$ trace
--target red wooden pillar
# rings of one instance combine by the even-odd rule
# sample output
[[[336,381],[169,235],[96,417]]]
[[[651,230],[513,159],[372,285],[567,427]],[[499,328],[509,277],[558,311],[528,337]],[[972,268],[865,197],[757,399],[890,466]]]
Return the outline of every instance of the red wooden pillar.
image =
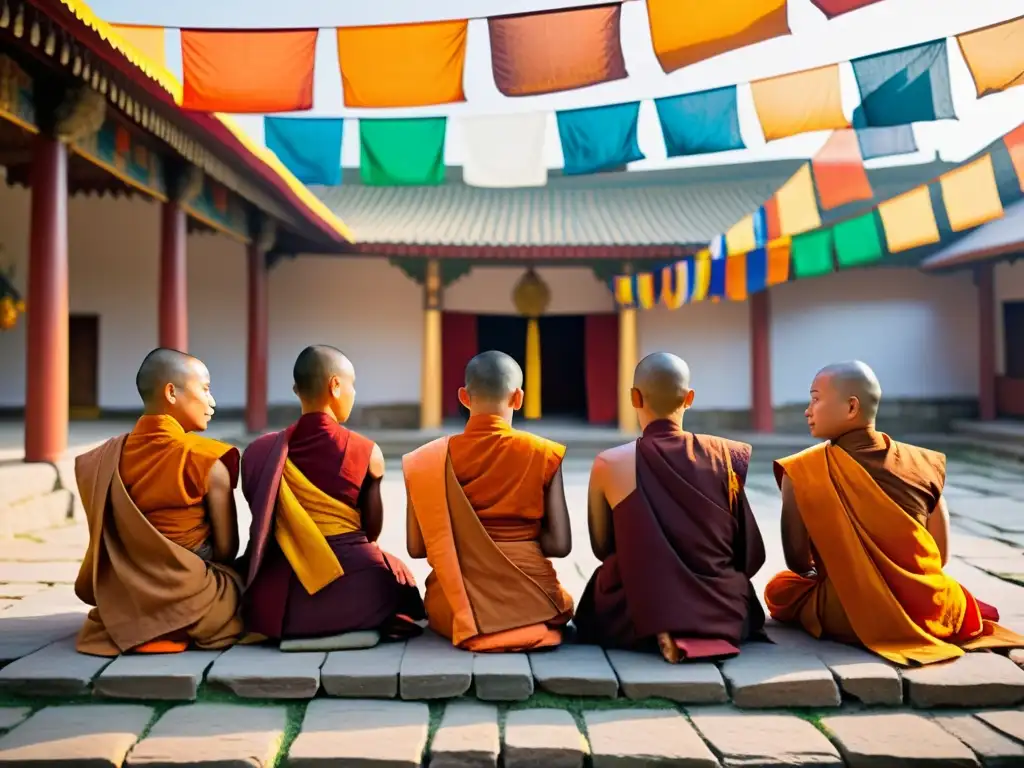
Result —
[[[25,420],[25,457],[28,462],[57,461],[67,448],[69,398],[67,184],[67,148],[59,140],[40,134],[34,141],[32,163],[27,318],[27,346]]]
[[[997,410],[995,386],[996,380],[995,298],[994,283],[994,268],[992,263],[986,263],[977,267],[975,275],[977,290],[979,317],[979,416],[981,420],[987,421],[996,420]]]
[[[187,264],[186,242],[187,238],[186,213],[177,201],[170,200],[162,204],[158,317],[159,315],[159,346],[187,352],[188,348]]]
[[[248,323],[246,401],[246,428],[249,433],[258,433],[266,429],[268,421],[268,294],[267,286],[268,272],[264,254],[255,241],[248,246]]]
[[[764,290],[753,294],[749,297],[751,330],[751,378],[752,428],[757,432],[773,432],[774,426],[771,386],[770,328],[770,302],[768,290]]]

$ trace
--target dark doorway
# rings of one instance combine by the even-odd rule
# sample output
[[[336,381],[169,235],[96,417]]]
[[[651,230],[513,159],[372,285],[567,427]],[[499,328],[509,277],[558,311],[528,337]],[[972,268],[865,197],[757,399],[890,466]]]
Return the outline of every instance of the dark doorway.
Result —
[[[1024,301],[1011,301],[1003,303],[1003,319],[1005,362],[1005,374],[1007,378],[1024,380]]]
[[[586,371],[584,330],[585,316],[549,316],[540,318],[542,413],[544,417],[565,417],[582,420],[587,418]]]
[[[70,418],[85,419],[94,419],[99,417],[98,398],[99,350],[99,317],[95,315],[70,315],[69,320],[69,412]]]

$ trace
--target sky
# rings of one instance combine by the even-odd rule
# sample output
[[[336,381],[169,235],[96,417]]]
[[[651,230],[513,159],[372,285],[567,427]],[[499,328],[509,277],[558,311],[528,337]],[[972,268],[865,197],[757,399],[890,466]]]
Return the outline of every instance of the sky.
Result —
[[[343,104],[333,27],[463,18],[469,15],[515,13],[588,4],[594,0],[293,0],[177,0],[173,3],[142,3],[137,0],[92,0],[93,11],[108,21],[171,27],[245,28],[320,27],[316,63],[313,110],[295,115],[345,118],[483,115],[529,112],[548,112],[547,159],[549,169],[563,165],[553,111],[641,100],[639,144],[647,159],[630,164],[630,171],[811,157],[826,140],[828,133],[813,133],[765,143],[746,82],[810,68],[949,36],[1024,15],[1024,0],[886,0],[830,21],[807,0],[788,0],[791,35],[730,52],[666,75],[659,66],[650,41],[646,4],[641,0],[623,2],[621,39],[629,78],[563,93],[521,98],[507,98],[497,91],[492,77],[486,18],[470,20],[464,81],[465,103],[412,109],[346,109]],[[977,100],[972,79],[955,41],[951,41],[949,56],[954,104],[959,120],[914,125],[920,152],[912,155],[868,161],[868,167],[926,162],[938,156],[952,162],[963,160],[1024,121],[1024,86]],[[690,158],[667,158],[652,99],[713,88],[739,83],[740,122],[747,149]],[[345,121],[342,167],[358,167],[359,157],[357,122]],[[461,165],[461,136],[457,119],[448,121],[445,162],[450,166]],[[859,100],[851,65],[840,65],[844,106],[849,117]],[[168,67],[181,78],[180,36],[175,28],[167,31]],[[262,116],[242,115],[237,120],[256,140],[263,141]]]

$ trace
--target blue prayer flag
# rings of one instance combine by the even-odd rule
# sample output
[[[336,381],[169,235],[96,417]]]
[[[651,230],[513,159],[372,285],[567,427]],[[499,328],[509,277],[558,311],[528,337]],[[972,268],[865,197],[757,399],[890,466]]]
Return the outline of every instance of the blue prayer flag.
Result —
[[[745,146],[740,130],[736,85],[731,85],[723,88],[671,97],[656,99],[655,103],[667,151],[669,157],[701,154],[741,149]]]
[[[861,97],[864,127],[881,127],[906,125],[915,122],[926,122],[956,117],[952,98],[946,40],[935,41],[852,60],[852,64]]]
[[[717,297],[722,298],[725,296],[726,282],[726,259],[720,258],[710,260],[710,277],[709,286],[707,298]]]
[[[341,161],[343,126],[343,119],[315,118],[288,118],[266,116],[264,120],[265,144],[302,183],[332,186],[341,184]]]
[[[556,113],[558,127],[564,158],[563,172],[568,175],[595,173],[622,167],[628,163],[645,159],[638,145],[637,131],[640,102],[635,102],[582,109],[562,111]]]
[[[912,125],[905,125],[885,127],[867,127],[862,107],[858,106],[854,111],[852,123],[856,133],[863,161],[871,160],[875,158],[916,153],[918,149]]]
[[[768,241],[768,236],[767,215],[764,206],[760,206],[753,215],[753,224],[755,243],[759,247],[766,245]]]
[[[748,294],[752,294],[763,290],[767,287],[767,249],[764,247],[760,247],[752,251],[748,252],[746,268],[747,290]]]
[[[710,254],[712,260],[720,259],[727,254],[728,250],[724,233],[714,237],[710,242],[708,247]]]

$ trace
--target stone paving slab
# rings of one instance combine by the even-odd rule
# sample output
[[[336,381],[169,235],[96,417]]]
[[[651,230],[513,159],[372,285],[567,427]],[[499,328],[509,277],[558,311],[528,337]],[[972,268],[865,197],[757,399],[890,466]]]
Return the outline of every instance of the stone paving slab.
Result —
[[[447,705],[439,728],[432,741],[430,763],[431,768],[496,768],[500,751],[498,717],[497,706],[466,701],[456,701]]]
[[[1020,500],[1007,498],[991,498],[982,500],[961,502],[955,505],[956,513],[960,516],[965,517],[1003,531],[1015,533],[1024,533],[1024,518],[1020,513],[1021,504]]]
[[[618,680],[603,650],[595,646],[577,645],[564,645],[552,650],[529,653],[530,662],[537,685],[542,689],[552,693],[570,696],[616,697],[618,689]]]
[[[147,766],[154,768],[215,766],[219,768],[250,766],[254,768],[265,768],[272,765],[283,740],[286,722],[286,709],[282,706],[251,706],[232,704],[198,703],[179,706],[169,710],[155,723],[145,738],[132,749],[125,764],[130,767]]]
[[[386,766],[390,768],[419,768],[427,742],[430,711],[425,703],[375,700],[319,700],[309,703],[299,734],[290,747],[287,764],[291,768],[325,768],[337,766]]]
[[[22,696],[71,697],[88,693],[92,681],[113,659],[79,654],[75,649],[74,638],[66,638],[44,647],[39,650],[12,663],[0,670],[0,691]]]
[[[1020,742],[1024,742],[1024,711],[1015,710],[979,712],[975,715],[984,722],[1004,734]]]
[[[968,653],[952,661],[904,670],[902,674],[908,701],[917,708],[944,707],[993,707],[1013,705],[1024,701],[1024,671],[1008,658],[994,653],[981,651]]]
[[[606,655],[618,678],[624,695],[630,699],[663,698],[683,703],[720,703],[728,701],[726,686],[718,667],[712,663],[668,664],[659,655],[620,650],[608,650]]]
[[[25,707],[4,707],[0,709],[0,731],[5,731],[10,729],[22,722],[30,715],[32,709]]]
[[[534,678],[528,655],[521,653],[478,653],[474,655],[473,668],[474,687],[476,698],[485,701],[524,701],[534,693]]]
[[[317,693],[320,683],[320,668],[326,657],[326,653],[282,653],[273,646],[234,646],[217,658],[207,673],[207,683],[224,686],[242,698],[293,699],[310,699]]]
[[[27,617],[10,615],[19,609],[20,605],[7,609],[0,617],[0,663],[12,662],[28,655],[60,639],[75,635],[82,625],[82,616],[78,614],[64,614],[46,617],[40,616]]]
[[[39,583],[4,583],[0,585],[0,598],[23,598],[29,595],[41,592],[49,588],[47,585]]]
[[[821,724],[832,737],[849,768],[891,768],[895,766],[934,766],[938,768],[974,768],[980,764],[973,752],[959,740],[945,731],[936,723],[927,717],[910,713],[892,712],[881,714],[853,714],[829,716],[822,719]]]
[[[738,656],[721,663],[722,674],[730,686],[733,703],[742,708],[799,707],[838,707],[841,702],[840,693],[832,674],[822,661],[813,655],[783,648],[769,643],[747,643]]]
[[[748,713],[725,707],[688,707],[687,711],[693,725],[710,746],[725,768],[766,768],[770,766],[843,767],[843,762],[835,746],[809,721],[788,713]]]
[[[7,505],[27,499],[51,493],[58,485],[58,475],[55,467],[48,463],[13,463],[0,465],[0,504]]]
[[[348,698],[395,698],[399,693],[399,674],[406,644],[400,643],[386,643],[365,649],[341,651],[328,653],[320,672],[321,684],[327,695]]]
[[[944,729],[969,747],[977,756],[985,768],[1008,768],[1024,765],[1024,746],[1002,734],[968,712],[931,715],[932,719]]]
[[[169,654],[121,655],[105,668],[93,682],[94,691],[99,695],[111,698],[149,700],[175,700],[190,701],[195,700],[207,668],[221,655],[220,651],[189,650],[183,653]]]
[[[718,768],[718,761],[690,723],[679,712],[672,710],[631,709],[594,711],[584,712],[584,718],[590,743],[593,768],[644,768],[655,765],[685,766],[685,768]]]
[[[152,718],[153,709],[140,705],[77,705],[50,707],[38,711],[24,722],[0,738],[0,765],[33,766],[60,768],[98,768],[103,767],[120,768],[128,751],[142,734]]]
[[[589,754],[589,747],[586,739],[581,733],[572,715],[564,710],[539,708],[509,711],[506,716],[504,737],[503,760],[505,768],[582,768],[585,755]]]
[[[74,584],[80,569],[78,562],[22,562],[0,561],[0,582],[25,582]]]
[[[451,698],[463,695],[470,689],[472,682],[474,654],[455,648],[448,640],[428,631],[422,635],[408,641],[401,665],[399,690],[401,698],[409,700]]]

